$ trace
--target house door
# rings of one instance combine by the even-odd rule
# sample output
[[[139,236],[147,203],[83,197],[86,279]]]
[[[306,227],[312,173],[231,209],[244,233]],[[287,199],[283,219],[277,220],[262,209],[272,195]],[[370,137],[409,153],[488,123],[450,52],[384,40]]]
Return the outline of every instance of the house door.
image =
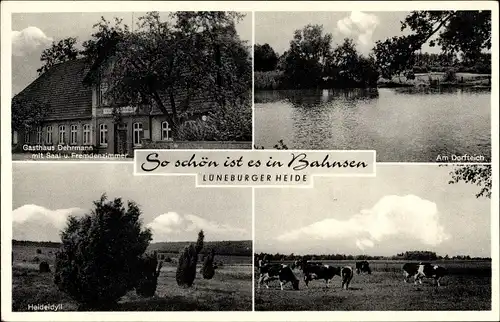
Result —
[[[117,124],[115,128],[115,153],[118,154],[128,154],[127,133],[127,125],[125,124]]]

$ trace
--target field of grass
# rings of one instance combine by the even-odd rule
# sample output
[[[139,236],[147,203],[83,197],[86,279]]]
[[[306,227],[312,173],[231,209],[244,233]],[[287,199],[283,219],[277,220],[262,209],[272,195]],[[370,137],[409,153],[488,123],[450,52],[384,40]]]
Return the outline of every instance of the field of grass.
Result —
[[[373,271],[371,275],[366,274],[354,275],[349,290],[341,290],[341,279],[337,275],[326,289],[324,280],[317,280],[310,282],[308,289],[304,285],[302,272],[296,269],[295,274],[300,280],[299,291],[294,291],[289,283],[285,286],[285,290],[281,291],[277,281],[270,282],[270,288],[257,288],[257,273],[255,287],[255,309],[262,311],[379,311],[392,310],[390,311],[425,310],[438,311],[445,310],[491,310],[491,262],[483,261],[450,261],[434,262],[447,268],[449,275],[441,279],[441,287],[435,287],[433,279],[424,279],[423,284],[404,283],[402,267],[403,261],[370,261],[370,266]],[[354,267],[354,261],[322,261],[323,263],[338,266],[348,265]]]
[[[218,268],[213,279],[205,281],[199,273],[192,288],[186,289],[181,288],[176,284],[175,277],[176,268],[175,263],[164,263],[161,271],[155,296],[151,298],[142,298],[136,295],[135,291],[131,291],[122,298],[114,310],[131,311],[246,311],[252,310],[252,269],[250,256],[247,260],[237,259],[232,261],[227,258],[221,259],[225,265]],[[62,311],[73,311],[78,309],[77,303],[64,293],[58,290],[53,281],[53,267],[56,249],[45,247],[23,246],[13,246],[12,311],[27,311],[28,304],[62,304]],[[38,273],[38,261],[47,261],[51,268],[51,273]],[[36,249],[41,249],[42,254],[37,254]]]

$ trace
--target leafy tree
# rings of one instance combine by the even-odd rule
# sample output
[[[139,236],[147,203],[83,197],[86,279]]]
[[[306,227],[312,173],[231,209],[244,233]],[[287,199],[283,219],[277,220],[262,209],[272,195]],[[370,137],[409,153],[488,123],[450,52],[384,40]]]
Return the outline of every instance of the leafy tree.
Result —
[[[466,183],[476,184],[480,189],[480,190],[476,195],[477,198],[482,197],[491,198],[492,179],[491,176],[491,165],[484,165],[468,164],[466,165],[456,166],[453,171],[449,172],[452,178],[449,182],[449,184],[454,184],[463,181]]]
[[[23,98],[22,96],[17,95],[12,99],[11,114],[11,125],[13,130],[18,131],[29,131],[34,129],[39,126],[41,121],[47,116],[50,111],[50,106],[48,103],[39,101],[40,100]]]
[[[328,33],[323,34],[323,26],[319,25],[313,25],[309,24],[303,28],[295,31],[293,38],[290,42],[290,47],[286,54],[284,69],[284,73],[290,86],[294,88],[302,88],[315,87],[319,85],[323,76],[324,66],[329,56],[331,48],[332,35]]]
[[[50,48],[45,49],[42,53],[40,59],[44,64],[37,71],[40,75],[48,70],[56,64],[65,62],[69,60],[73,60],[79,58],[80,54],[79,50],[75,48],[75,46],[77,39],[73,37],[68,37],[57,42],[53,42]]]
[[[61,240],[62,244],[56,255],[54,281],[61,291],[65,292],[80,304],[80,309],[105,310],[112,308],[123,295],[136,286],[141,276],[141,258],[152,239],[150,229],[143,229],[140,219],[141,211],[135,202],[129,201],[126,210],[120,197],[108,202],[105,193],[100,199],[94,202],[94,208],[91,213],[79,218],[69,217],[66,228],[61,232]]]
[[[272,71],[276,69],[278,61],[278,55],[270,45],[266,43],[267,44],[261,45],[258,44],[254,45],[254,71]]]
[[[398,75],[413,66],[415,62],[415,52],[420,50],[427,41],[431,47],[439,45],[443,53],[451,55],[458,54],[465,61],[473,61],[481,55],[482,51],[491,49],[491,11],[412,11],[401,24],[401,31],[410,31],[409,35],[393,37],[384,41],[377,41],[374,52],[384,78],[390,78],[394,75]]]
[[[162,21],[158,12],[150,12],[139,18],[138,28],[133,32],[118,19],[113,24],[103,19],[96,26],[97,30],[92,39],[84,43],[85,53],[94,65],[90,80],[94,81],[104,78],[107,83],[107,97],[118,104],[147,105],[152,104],[165,114],[175,133],[182,120],[193,114],[191,101],[195,99],[212,99],[220,108],[228,105],[247,104],[249,109],[251,82],[251,59],[248,49],[236,33],[235,24],[242,16],[233,12],[175,12],[170,15],[171,21]],[[209,93],[204,97],[200,97],[199,93]]]

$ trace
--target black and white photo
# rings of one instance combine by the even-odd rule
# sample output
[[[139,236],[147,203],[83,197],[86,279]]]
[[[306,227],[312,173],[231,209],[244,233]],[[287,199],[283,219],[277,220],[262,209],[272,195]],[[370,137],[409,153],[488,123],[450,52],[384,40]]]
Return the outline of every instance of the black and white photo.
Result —
[[[17,163],[13,167],[12,252],[12,308],[13,312],[62,311],[250,311],[252,307],[252,240],[252,201],[250,189],[232,188],[195,188],[193,177],[142,177],[132,175],[132,165],[127,163],[73,163],[46,163],[42,172],[36,163]],[[38,188],[41,182],[45,183],[43,189]],[[73,175],[78,170],[78,179]]]
[[[12,16],[12,148],[14,160],[125,160],[132,158],[134,149],[149,148],[182,149],[250,149],[252,144],[251,63],[251,12],[208,11],[190,12],[151,12],[60,13],[17,13]]]
[[[489,162],[491,158],[491,11],[457,11],[293,12],[255,12],[254,58],[255,145],[268,149],[283,145],[291,149],[372,149],[377,151],[377,162]]]
[[[318,178],[313,189],[258,189],[255,198],[255,310],[263,311],[487,311],[492,309],[491,199],[491,165],[409,165],[378,165],[376,178]]]

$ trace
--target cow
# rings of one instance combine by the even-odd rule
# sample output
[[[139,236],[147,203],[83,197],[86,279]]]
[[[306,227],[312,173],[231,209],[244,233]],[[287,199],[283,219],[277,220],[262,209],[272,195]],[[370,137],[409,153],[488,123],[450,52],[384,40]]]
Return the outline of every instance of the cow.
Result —
[[[328,287],[330,279],[331,281],[335,275],[341,276],[341,270],[339,267],[335,267],[328,265],[322,265],[321,263],[317,263],[305,261],[301,262],[301,266],[304,276],[304,281],[307,288],[310,281],[317,279],[324,279],[326,283],[326,287]]]
[[[418,271],[419,265],[420,264],[414,263],[406,263],[402,266],[404,278],[404,282],[407,283],[410,277],[415,277]]]
[[[343,289],[345,285],[345,289],[347,290],[350,282],[352,280],[354,273],[353,274],[353,269],[349,266],[344,266],[341,271],[342,283],[342,287]]]
[[[371,274],[371,269],[370,269],[368,261],[360,261],[356,262],[356,272],[357,274],[361,274],[362,272],[366,272],[369,274]]]
[[[258,289],[263,282],[267,288],[269,288],[268,283],[272,280],[278,279],[280,282],[281,290],[284,290],[283,286],[290,281],[294,290],[299,290],[299,281],[293,272],[291,267],[287,265],[283,264],[265,264],[259,267],[259,271],[260,275],[258,283]]]
[[[415,276],[415,284],[419,281],[421,285],[422,283],[422,279],[425,277],[430,278],[434,278],[435,282],[435,283],[439,288],[441,278],[447,275],[447,271],[444,267],[436,265],[432,265],[429,263],[425,263],[423,264],[421,263]]]
[[[440,286],[440,279],[447,274],[447,270],[443,267],[425,262],[421,262],[419,263],[406,263],[403,265],[404,277],[404,281],[408,283],[408,279],[412,276],[414,277],[414,283],[420,282],[421,285],[423,277],[434,278],[437,286]]]

